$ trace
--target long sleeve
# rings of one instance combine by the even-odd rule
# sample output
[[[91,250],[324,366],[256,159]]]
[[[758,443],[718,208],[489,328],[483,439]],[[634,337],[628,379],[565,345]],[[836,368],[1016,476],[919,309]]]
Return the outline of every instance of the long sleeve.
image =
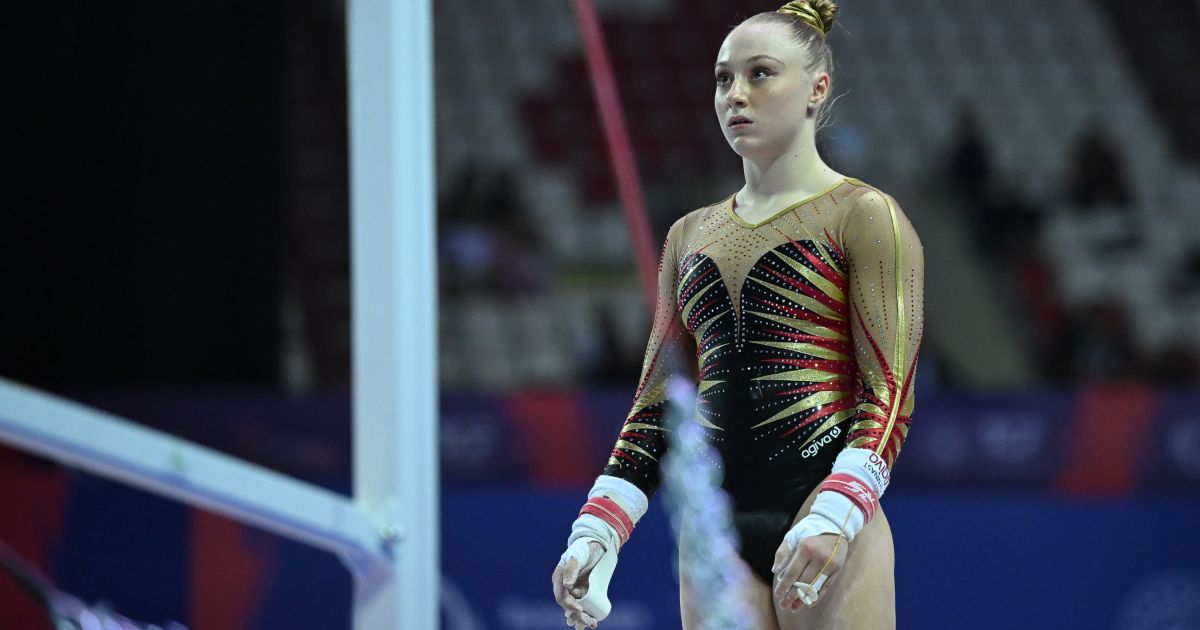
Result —
[[[846,437],[846,447],[868,449],[883,459],[889,469],[893,466],[908,433],[914,405],[914,376],[924,321],[924,263],[922,246],[916,232],[894,200],[882,193],[873,190],[862,195],[848,214],[842,229],[842,241],[848,255],[852,334],[857,366],[858,396],[854,420]]]
[[[658,486],[660,460],[667,447],[665,434],[666,382],[671,375],[681,370],[682,344],[686,333],[678,310],[677,281],[682,219],[672,226],[665,241],[660,261],[655,314],[638,385],[632,407],[621,429],[603,474],[625,479],[639,488],[646,496],[650,496]]]

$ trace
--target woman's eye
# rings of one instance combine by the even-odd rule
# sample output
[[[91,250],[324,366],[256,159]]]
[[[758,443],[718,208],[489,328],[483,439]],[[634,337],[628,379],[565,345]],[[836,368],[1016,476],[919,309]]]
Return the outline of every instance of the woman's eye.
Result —
[[[754,70],[751,77],[757,79],[764,78],[771,75],[770,71],[763,68],[759,68]]]
[[[726,74],[718,74],[716,77],[716,85],[721,86],[728,84],[729,80],[729,76]]]

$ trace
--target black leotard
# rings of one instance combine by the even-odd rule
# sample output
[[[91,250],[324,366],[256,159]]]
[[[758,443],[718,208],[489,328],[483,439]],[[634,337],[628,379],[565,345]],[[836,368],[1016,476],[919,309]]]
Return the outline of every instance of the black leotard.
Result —
[[[658,302],[638,390],[604,473],[629,480],[650,496],[659,484],[659,461],[668,446],[663,423],[666,378],[673,372],[667,357],[683,348],[694,347],[697,372],[697,418],[723,459],[724,486],[734,501],[734,521],[741,536],[741,555],[766,582],[775,550],[810,491],[825,478],[841,448],[874,449],[891,467],[906,436],[913,406],[912,379],[923,328],[923,255],[916,232],[890,196],[848,177],[822,193],[786,208],[756,225],[737,216],[733,197],[687,214],[672,226],[665,244],[659,274]]]

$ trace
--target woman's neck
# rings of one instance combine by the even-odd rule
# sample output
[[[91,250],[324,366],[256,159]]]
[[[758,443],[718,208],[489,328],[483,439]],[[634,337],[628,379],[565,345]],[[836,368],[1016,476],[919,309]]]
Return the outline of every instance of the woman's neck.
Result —
[[[806,198],[828,188],[842,176],[826,165],[817,152],[815,143],[810,136],[799,140],[796,144],[769,161],[756,161],[749,158],[742,158],[746,185],[737,193],[736,201],[740,207],[769,208],[776,207],[798,198]]]

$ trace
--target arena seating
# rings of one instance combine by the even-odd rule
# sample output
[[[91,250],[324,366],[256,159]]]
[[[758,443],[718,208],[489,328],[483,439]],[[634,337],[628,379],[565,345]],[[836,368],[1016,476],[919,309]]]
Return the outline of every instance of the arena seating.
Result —
[[[1200,223],[1188,215],[1200,190],[1200,173],[1175,161],[1166,131],[1149,105],[1102,9],[1084,0],[1043,3],[1021,0],[1009,3],[860,0],[845,5],[834,37],[837,64],[833,123],[821,145],[835,166],[894,193],[925,236],[969,257],[966,209],[946,200],[946,165],[959,111],[976,111],[997,179],[1037,210],[1042,228],[1038,237],[1053,283],[1052,296],[1066,312],[1103,301],[1123,309],[1138,347],[1150,353],[1171,345],[1200,349],[1200,295],[1180,293],[1171,279],[1200,246]],[[580,348],[588,345],[595,312],[616,314],[621,352],[637,354],[649,324],[636,282],[627,232],[619,210],[571,4],[550,0],[522,3],[519,13],[497,2],[481,13],[464,0],[436,2],[439,160],[443,190],[468,162],[517,177],[520,206],[540,234],[539,260],[548,268],[549,283],[533,295],[451,295],[443,312],[443,384],[494,386],[575,381],[581,374]],[[679,213],[723,197],[741,185],[738,165],[713,122],[709,63],[729,25],[744,17],[717,0],[661,2],[598,2],[653,219],[660,234]],[[961,306],[984,314],[985,327],[930,333],[1008,339],[1012,356],[968,379],[968,384],[1024,383],[1039,375],[1024,355],[1036,356],[1016,294],[1002,289],[1020,279],[979,252],[979,260],[937,266],[949,283],[974,288],[975,296]],[[1127,207],[1081,211],[1070,202],[1067,187],[1074,144],[1089,126],[1099,127],[1119,148],[1132,194]],[[1130,236],[1130,246],[1118,252],[1109,247],[1114,231]],[[955,304],[936,307],[942,320],[956,317]],[[523,348],[538,360],[504,362]],[[1003,19],[1015,12],[1029,20]]]

